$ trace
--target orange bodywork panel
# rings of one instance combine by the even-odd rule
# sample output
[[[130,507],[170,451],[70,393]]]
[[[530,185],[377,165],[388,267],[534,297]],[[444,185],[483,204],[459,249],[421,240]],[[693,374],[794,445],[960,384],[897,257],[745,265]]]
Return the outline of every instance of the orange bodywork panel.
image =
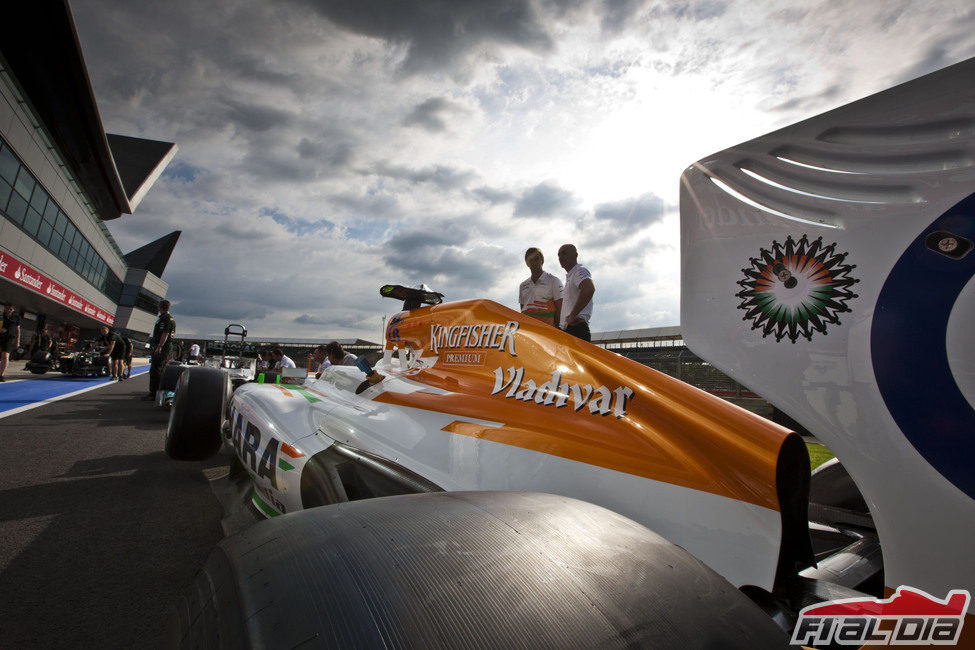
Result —
[[[779,510],[775,477],[779,450],[790,431],[739,407],[646,366],[580,340],[534,319],[487,300],[476,300],[424,307],[392,317],[386,331],[386,349],[412,349],[412,361],[400,371],[411,380],[445,391],[382,392],[375,401],[451,414],[459,418],[445,427],[446,431],[540,452]]]

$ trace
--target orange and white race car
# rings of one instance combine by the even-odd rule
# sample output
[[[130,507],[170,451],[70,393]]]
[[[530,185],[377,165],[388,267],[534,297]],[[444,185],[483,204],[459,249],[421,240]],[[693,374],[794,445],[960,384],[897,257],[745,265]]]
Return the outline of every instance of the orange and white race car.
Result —
[[[682,382],[487,300],[442,303],[439,294],[389,285],[380,291],[405,303],[389,322],[382,356],[358,367],[331,367],[319,378],[285,375],[283,383],[245,383],[234,390],[219,369],[189,368],[183,373],[167,436],[167,453],[178,459],[205,459],[227,444],[258,508],[269,518],[223,541],[211,556],[181,611],[183,644],[349,647],[781,647],[869,640],[902,641],[900,628],[825,626],[809,614],[824,602],[876,602],[905,586],[951,603],[951,621],[922,622],[914,641],[971,643],[975,625],[965,613],[975,581],[971,536],[975,526],[975,361],[966,328],[975,316],[975,96],[975,59],[703,159],[682,177],[682,330],[690,348],[795,418],[842,459],[811,476],[807,449],[800,435]]]

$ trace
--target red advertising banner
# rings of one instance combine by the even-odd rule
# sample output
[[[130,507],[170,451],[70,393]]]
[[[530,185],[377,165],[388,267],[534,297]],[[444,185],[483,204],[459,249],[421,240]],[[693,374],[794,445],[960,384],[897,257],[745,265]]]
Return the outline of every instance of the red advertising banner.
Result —
[[[26,264],[5,252],[0,252],[0,276],[4,277],[71,308],[92,318],[109,325],[114,324],[114,316],[108,313],[84,299],[79,297],[61,285],[55,282]]]

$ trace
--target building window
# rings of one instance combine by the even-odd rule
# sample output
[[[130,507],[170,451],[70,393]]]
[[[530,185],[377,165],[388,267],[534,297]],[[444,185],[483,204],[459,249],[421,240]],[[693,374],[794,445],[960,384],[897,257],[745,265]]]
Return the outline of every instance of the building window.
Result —
[[[117,303],[121,293],[122,281],[113,273],[91,245],[16,156],[4,140],[0,137],[0,212],[96,288]]]

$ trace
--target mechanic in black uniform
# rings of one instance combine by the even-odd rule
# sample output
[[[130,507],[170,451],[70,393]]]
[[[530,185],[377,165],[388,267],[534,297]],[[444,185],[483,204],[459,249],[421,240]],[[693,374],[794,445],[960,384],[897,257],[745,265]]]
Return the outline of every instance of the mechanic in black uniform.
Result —
[[[20,325],[21,321],[20,316],[15,310],[13,304],[7,304],[0,316],[0,382],[5,381],[3,376],[9,363],[9,358],[10,354],[16,352],[19,345],[20,338]]]
[[[122,338],[124,345],[123,371],[124,370],[123,378],[128,379],[131,375],[133,351],[133,342],[123,333]]]
[[[154,400],[159,386],[164,368],[173,352],[174,348],[173,334],[175,333],[175,320],[169,312],[171,304],[169,300],[162,300],[159,304],[159,316],[155,325],[150,343],[151,361],[149,376],[149,393],[141,399],[146,400]]]
[[[43,326],[38,336],[38,341],[37,346],[34,352],[52,352],[53,348],[53,340],[48,331],[47,327]]]
[[[97,341],[102,347],[99,354],[108,358],[112,381],[121,381],[122,377],[122,364],[125,352],[125,346],[121,336],[116,332],[112,331],[107,325],[100,326],[101,336]]]

